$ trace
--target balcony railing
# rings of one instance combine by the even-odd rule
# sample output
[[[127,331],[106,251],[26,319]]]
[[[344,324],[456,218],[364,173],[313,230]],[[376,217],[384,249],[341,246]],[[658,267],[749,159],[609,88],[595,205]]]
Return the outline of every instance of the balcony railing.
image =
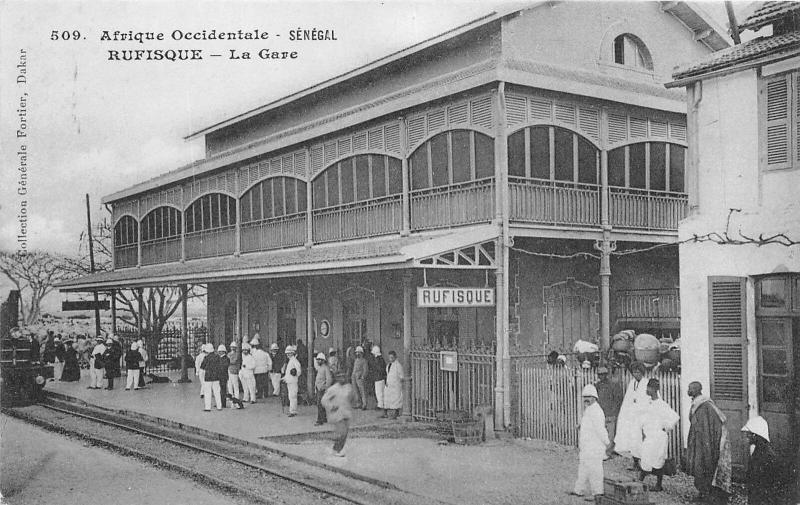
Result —
[[[411,230],[421,230],[447,227],[491,221],[494,217],[495,195],[494,178],[487,178],[453,185],[414,191],[410,195]]]
[[[235,225],[223,227],[215,229],[189,233],[185,235],[185,253],[186,259],[193,259],[234,254],[235,248]]]
[[[306,240],[306,214],[303,213],[241,224],[241,252],[263,251],[303,245]]]
[[[617,228],[630,228],[650,230],[666,230],[673,231],[677,230],[679,221],[686,216],[688,201],[687,195],[682,193],[615,187],[611,186],[609,190],[609,216],[610,224]]]
[[[313,210],[313,242],[327,242],[373,236],[399,232],[402,227],[402,195],[393,195],[388,197]]]
[[[114,248],[114,267],[117,268],[136,267],[138,263],[138,244],[132,244],[130,245],[118,246]]]
[[[514,221],[542,224],[575,226],[600,225],[600,193],[598,185],[516,177],[509,179],[510,219]]]
[[[161,239],[143,241],[141,249],[141,265],[147,265],[172,262],[181,260],[181,238],[180,236]]]
[[[616,295],[616,313],[618,319],[631,320],[645,320],[656,321],[666,319],[680,319],[680,297],[678,288],[662,288],[660,289],[635,289],[618,291]]]

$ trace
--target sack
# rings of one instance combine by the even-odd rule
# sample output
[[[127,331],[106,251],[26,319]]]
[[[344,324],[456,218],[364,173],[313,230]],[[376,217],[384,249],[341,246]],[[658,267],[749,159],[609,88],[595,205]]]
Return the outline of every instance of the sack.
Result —
[[[677,473],[677,467],[676,462],[674,458],[666,458],[663,468],[664,475],[669,476],[675,476]]]

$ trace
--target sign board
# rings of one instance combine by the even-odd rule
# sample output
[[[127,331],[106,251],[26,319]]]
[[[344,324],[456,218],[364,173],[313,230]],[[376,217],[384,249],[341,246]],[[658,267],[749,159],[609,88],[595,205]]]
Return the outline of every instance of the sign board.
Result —
[[[62,311],[85,311],[98,309],[101,310],[108,310],[110,306],[109,301],[105,300],[96,302],[89,300],[81,300],[77,301],[62,301]]]
[[[458,353],[454,351],[440,351],[440,370],[447,371],[458,372]]]
[[[463,287],[417,287],[417,306],[421,308],[426,307],[490,307],[495,305],[494,288],[485,287],[481,288]]]

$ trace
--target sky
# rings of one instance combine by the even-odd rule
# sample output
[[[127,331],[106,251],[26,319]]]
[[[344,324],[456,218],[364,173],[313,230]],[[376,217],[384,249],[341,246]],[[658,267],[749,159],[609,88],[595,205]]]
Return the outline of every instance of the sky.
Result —
[[[86,226],[85,193],[90,197],[93,223],[109,216],[100,203],[101,197],[203,157],[203,141],[184,141],[185,136],[210,125],[369,62],[485,14],[508,3],[477,1],[446,2],[356,1],[301,2],[297,1],[136,2],[6,1],[0,4],[0,250],[18,249],[22,201],[26,212],[27,250],[41,249],[71,255],[78,253],[79,236]],[[108,61],[110,50],[132,49],[202,49],[208,53],[222,53],[223,57],[192,61]],[[171,40],[172,31],[195,32],[203,29],[268,31],[268,40],[225,42]],[[229,48],[255,51],[265,47],[299,52],[298,59],[277,61],[227,59]],[[136,42],[101,40],[105,30],[112,36],[115,31],[164,33],[165,41]],[[332,29],[337,41],[289,41],[289,31],[303,28]],[[26,195],[19,195],[21,143],[26,145]],[[725,24],[723,2],[705,2],[703,7]],[[18,137],[22,96],[25,92],[25,137]],[[21,49],[26,51],[25,83],[19,83]],[[0,295],[8,288],[0,280]]]

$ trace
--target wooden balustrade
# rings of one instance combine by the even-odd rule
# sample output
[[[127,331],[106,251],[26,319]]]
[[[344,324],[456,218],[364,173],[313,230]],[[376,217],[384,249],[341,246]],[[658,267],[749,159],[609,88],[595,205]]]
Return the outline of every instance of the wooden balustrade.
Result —
[[[387,197],[332,207],[314,210],[312,215],[313,223],[313,241],[318,243],[352,239],[387,234],[399,232],[402,226],[402,198],[400,194]]]
[[[509,180],[510,219],[514,221],[558,225],[568,225],[583,226],[600,224],[600,187],[596,185],[527,178],[514,178]]]
[[[199,258],[220,256],[233,254],[235,250],[235,225],[215,229],[189,233],[185,235],[185,251],[186,259],[195,259]]]
[[[132,245],[118,246],[114,248],[114,268],[120,268],[135,267],[138,263],[138,248],[137,244],[130,244]]]
[[[447,227],[491,221],[494,217],[495,195],[493,178],[489,178],[453,185],[414,191],[410,195],[411,230],[421,230]]]
[[[687,194],[670,192],[615,187],[611,186],[609,190],[609,220],[611,225],[617,228],[630,228],[650,230],[661,230],[676,231],[680,220],[686,216],[688,204]]]
[[[306,239],[306,214],[303,213],[241,224],[241,252],[248,252],[272,250],[303,245]]]
[[[181,238],[178,236],[169,238],[150,240],[142,242],[141,253],[141,265],[147,265],[180,261],[181,257]]]
[[[661,289],[635,289],[618,291],[616,297],[616,308],[617,318],[629,320],[634,319],[652,320],[665,319],[680,319],[680,297],[678,288],[663,288]]]

